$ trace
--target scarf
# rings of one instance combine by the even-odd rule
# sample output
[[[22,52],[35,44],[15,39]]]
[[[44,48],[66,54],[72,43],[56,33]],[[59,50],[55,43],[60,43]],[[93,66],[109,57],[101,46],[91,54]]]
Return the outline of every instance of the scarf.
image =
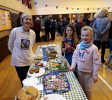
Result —
[[[89,44],[84,44],[83,40],[80,44],[81,44],[80,47],[81,50],[85,49],[85,48],[89,47],[94,43],[90,42]]]

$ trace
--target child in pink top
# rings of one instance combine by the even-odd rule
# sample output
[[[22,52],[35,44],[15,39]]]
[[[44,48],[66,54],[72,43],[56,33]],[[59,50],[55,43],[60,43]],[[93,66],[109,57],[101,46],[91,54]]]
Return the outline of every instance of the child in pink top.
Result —
[[[77,65],[77,69],[79,82],[85,93],[88,99],[89,100],[91,100],[92,92],[91,94],[92,81],[92,79],[95,84],[98,80],[98,71],[101,65],[101,59],[99,54],[98,49],[93,43],[93,32],[92,28],[88,26],[84,26],[81,30],[81,38],[82,42],[78,45],[73,54],[72,60],[72,64],[70,69],[71,69],[73,72],[76,67],[76,63]]]

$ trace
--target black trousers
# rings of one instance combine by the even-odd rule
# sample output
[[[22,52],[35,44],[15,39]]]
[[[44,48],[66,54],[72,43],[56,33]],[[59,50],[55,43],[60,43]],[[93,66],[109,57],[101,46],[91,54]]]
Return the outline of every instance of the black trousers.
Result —
[[[55,30],[52,30],[50,31],[51,35],[51,39],[55,40]]]
[[[104,61],[104,58],[106,45],[107,42],[102,42],[104,41],[100,42],[102,41],[94,41],[94,43],[98,48],[99,51],[100,47],[102,47],[101,58],[102,61]]]
[[[26,77],[28,70],[30,66],[29,64],[29,66],[25,66],[19,67],[20,66],[15,66],[18,76],[20,79],[22,86],[23,86],[22,82]]]
[[[39,41],[40,43],[40,31],[35,31],[36,35],[36,42],[38,42]]]
[[[49,42],[49,31],[45,31],[46,39],[47,42]]]

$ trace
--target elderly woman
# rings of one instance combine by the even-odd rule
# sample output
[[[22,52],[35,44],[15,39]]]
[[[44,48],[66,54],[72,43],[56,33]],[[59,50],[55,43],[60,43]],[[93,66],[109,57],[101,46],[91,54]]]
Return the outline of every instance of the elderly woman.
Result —
[[[81,28],[87,24],[84,22],[83,23],[83,18],[84,18],[83,14],[78,14],[77,17],[77,21],[74,26],[76,29],[77,36],[80,42],[81,38]]]
[[[15,66],[17,73],[21,81],[22,84],[23,79],[27,78],[26,77],[27,72],[33,59],[34,59],[34,55],[32,51],[32,49],[35,39],[35,32],[32,30],[30,28],[32,21],[32,17],[30,15],[24,14],[23,14],[21,18],[21,25],[23,26],[15,28],[11,31],[9,39],[8,46],[9,49],[12,54],[11,65]]]
[[[99,12],[97,12],[94,14],[94,18],[90,21],[90,26],[92,27],[95,21],[99,16]]]
[[[102,43],[102,52],[101,59],[103,64],[105,62],[104,58],[105,50],[106,42],[108,41],[109,33],[109,29],[111,25],[111,21],[108,17],[108,11],[106,9],[102,9],[100,13],[99,14],[99,18],[96,19],[93,25],[93,29],[95,33],[95,38],[94,39],[96,43],[95,44],[98,48],[99,50]]]

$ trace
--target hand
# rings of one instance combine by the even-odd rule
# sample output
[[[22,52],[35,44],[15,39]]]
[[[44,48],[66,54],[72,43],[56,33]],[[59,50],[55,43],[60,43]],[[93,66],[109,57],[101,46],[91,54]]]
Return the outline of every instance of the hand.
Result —
[[[96,78],[93,78],[93,82],[96,83],[98,80],[97,76]]]
[[[62,48],[62,53],[64,53],[66,49],[67,48]]]
[[[70,67],[70,70],[74,72],[75,68],[74,67]]]

